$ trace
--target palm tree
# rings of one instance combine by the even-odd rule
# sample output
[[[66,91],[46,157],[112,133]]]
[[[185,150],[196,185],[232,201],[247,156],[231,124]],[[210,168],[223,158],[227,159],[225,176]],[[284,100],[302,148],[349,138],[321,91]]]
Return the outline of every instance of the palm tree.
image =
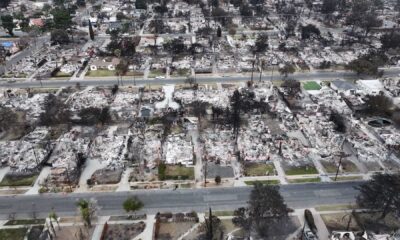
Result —
[[[96,209],[93,202],[82,199],[80,199],[76,204],[80,210],[81,216],[86,226],[90,228],[92,226],[91,223],[92,218],[95,213]]]
[[[58,217],[58,216],[54,210],[54,207],[51,212],[50,212],[48,216],[51,222],[52,218],[53,219],[55,220],[59,229],[61,229],[59,224]]]

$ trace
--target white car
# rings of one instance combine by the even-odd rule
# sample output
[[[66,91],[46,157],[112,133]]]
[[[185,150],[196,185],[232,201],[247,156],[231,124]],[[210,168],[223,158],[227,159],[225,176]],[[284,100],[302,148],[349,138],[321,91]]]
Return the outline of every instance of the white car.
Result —
[[[155,77],[155,79],[165,79],[165,77],[163,76],[159,76]]]
[[[317,238],[312,231],[308,230],[304,232],[304,236],[305,240],[317,240]]]

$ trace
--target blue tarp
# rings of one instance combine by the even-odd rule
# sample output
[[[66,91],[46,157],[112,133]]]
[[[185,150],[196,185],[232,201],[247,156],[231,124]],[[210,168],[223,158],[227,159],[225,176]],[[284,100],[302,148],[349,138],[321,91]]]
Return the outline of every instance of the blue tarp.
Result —
[[[0,43],[1,45],[2,46],[6,48],[9,48],[13,46],[13,42],[12,42],[6,41],[8,42],[2,42]]]

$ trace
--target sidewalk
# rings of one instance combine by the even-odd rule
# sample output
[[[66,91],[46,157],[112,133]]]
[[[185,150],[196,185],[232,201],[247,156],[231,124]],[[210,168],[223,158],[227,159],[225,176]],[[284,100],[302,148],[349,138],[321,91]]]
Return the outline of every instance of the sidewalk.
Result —
[[[1,168],[0,171],[0,182],[1,182],[7,173],[10,169],[10,167],[3,167],[5,168]]]
[[[273,162],[279,178],[281,184],[288,184],[288,183],[285,177],[286,176],[284,171],[280,163],[280,161],[276,160],[273,161]]]
[[[107,216],[104,216],[106,217],[99,217],[98,219],[98,223],[97,223],[94,231],[92,236],[92,240],[101,240],[101,236],[103,231],[104,225],[109,219],[111,217]]]
[[[147,215],[146,222],[145,220],[146,227],[144,231],[136,237],[133,239],[137,240],[141,239],[142,240],[152,240],[153,238],[154,227],[155,221],[155,215]],[[93,238],[92,240],[94,240]]]
[[[311,208],[310,210],[312,213],[314,217],[314,221],[316,226],[318,230],[317,234],[318,238],[322,240],[327,239],[329,239],[329,235],[330,235],[328,230],[324,222],[321,217],[321,215],[314,209],[316,208]]]

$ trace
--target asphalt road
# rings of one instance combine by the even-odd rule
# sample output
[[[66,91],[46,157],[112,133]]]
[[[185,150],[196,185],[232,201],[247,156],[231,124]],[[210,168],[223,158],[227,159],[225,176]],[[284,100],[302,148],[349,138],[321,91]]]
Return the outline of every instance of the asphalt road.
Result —
[[[117,77],[104,77],[102,78],[95,78],[76,81],[64,80],[47,80],[27,82],[19,82],[9,83],[6,81],[0,82],[0,87],[14,87],[18,88],[41,87],[56,87],[75,86],[79,82],[81,86],[110,86],[118,84]],[[347,79],[359,79],[359,77],[354,73],[346,71],[319,71],[321,72],[296,73],[290,76],[301,81],[318,80]],[[179,77],[181,78],[161,79],[129,79],[125,78],[122,82],[123,85],[143,85],[154,84],[158,85],[184,83],[186,77]],[[221,82],[226,82],[247,81],[251,79],[250,75],[237,75],[233,74],[225,77],[215,76],[205,76],[197,77],[196,80],[198,83]],[[276,80],[282,80],[283,77],[276,71],[273,75],[269,72],[264,74],[262,78],[263,81]],[[394,77],[400,75],[400,68],[384,69],[384,77]],[[259,75],[254,73],[254,81],[259,81]],[[362,79],[374,79],[371,77],[363,76]]]
[[[7,219],[10,214],[15,214],[15,218],[44,217],[46,217],[53,207],[59,216],[72,216],[78,213],[75,204],[79,198],[88,199],[96,199],[99,207],[98,215],[113,215],[124,214],[122,207],[122,202],[129,196],[136,195],[144,202],[145,206],[142,212],[153,213],[161,211],[170,211],[174,212],[183,211],[205,211],[209,206],[217,210],[233,210],[241,206],[245,206],[248,200],[251,187],[231,187],[229,188],[220,188],[173,190],[138,190],[127,192],[81,193],[61,194],[26,195],[0,196],[0,219]],[[346,204],[354,202],[357,191],[353,188],[361,183],[359,182],[344,182],[340,183],[327,183],[299,184],[285,185],[281,186],[281,192],[290,208],[305,208],[328,204]]]

